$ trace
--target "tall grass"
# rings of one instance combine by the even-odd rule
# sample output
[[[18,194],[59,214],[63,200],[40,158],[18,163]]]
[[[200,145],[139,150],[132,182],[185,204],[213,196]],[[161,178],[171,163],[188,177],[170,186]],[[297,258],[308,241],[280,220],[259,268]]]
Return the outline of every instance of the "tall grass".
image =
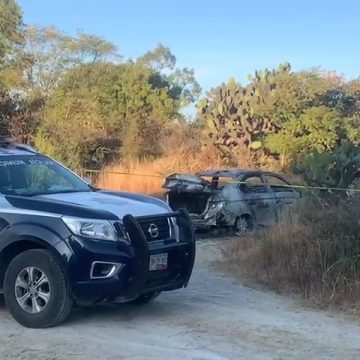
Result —
[[[90,176],[94,174],[84,172],[84,176],[92,178],[93,181],[98,187],[157,195],[163,193],[162,185],[166,176],[175,172],[188,172],[192,173],[207,169],[225,167],[248,167],[252,164],[247,151],[238,151],[232,158],[225,161],[218,148],[212,145],[206,130],[193,126],[179,122],[178,124],[172,124],[163,128],[157,145],[159,152],[153,159],[140,159],[132,160],[125,154],[120,151],[118,162],[103,168],[100,175]]]
[[[154,195],[161,195],[164,191],[161,187],[164,182],[164,178],[168,175],[175,172],[187,172],[194,173],[205,169],[222,167],[227,165],[221,158],[212,146],[196,149],[190,148],[186,144],[175,144],[169,153],[170,154],[154,160],[127,160],[104,168],[101,174],[97,177],[96,184],[103,188],[137,192]],[[246,166],[246,163],[238,162],[239,166]],[[133,175],[124,175],[124,173],[129,174]]]
[[[273,228],[265,230],[243,239],[228,244],[224,250],[226,267],[232,272],[250,278],[268,286],[280,292],[296,293],[318,305],[329,307],[336,306],[360,314],[360,224],[359,220],[360,208],[360,199],[342,199],[325,204],[316,200],[308,200],[297,209],[290,212],[283,221]]]

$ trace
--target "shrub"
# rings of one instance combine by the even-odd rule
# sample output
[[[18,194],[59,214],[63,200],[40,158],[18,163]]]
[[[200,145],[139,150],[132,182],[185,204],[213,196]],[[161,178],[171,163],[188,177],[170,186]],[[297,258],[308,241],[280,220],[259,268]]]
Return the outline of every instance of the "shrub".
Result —
[[[314,199],[306,201],[296,209],[292,209],[280,223],[275,227],[250,236],[239,241],[229,243],[223,251],[228,269],[234,273],[244,275],[280,292],[301,294],[305,298],[316,304],[324,306],[335,306],[360,313],[360,224],[358,215],[360,211],[360,198],[336,198],[325,205]]]

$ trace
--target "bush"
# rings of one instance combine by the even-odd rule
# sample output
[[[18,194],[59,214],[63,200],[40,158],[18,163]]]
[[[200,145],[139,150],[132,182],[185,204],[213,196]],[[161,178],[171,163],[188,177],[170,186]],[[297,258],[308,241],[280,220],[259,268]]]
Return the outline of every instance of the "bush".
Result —
[[[244,275],[280,292],[301,294],[305,298],[319,305],[329,307],[334,306],[360,313],[360,224],[359,220],[360,206],[360,198],[344,198],[328,200],[327,205],[316,200],[307,200],[296,209],[292,209],[278,225],[272,228],[253,235],[236,242],[229,243],[223,251],[228,269],[234,273]]]

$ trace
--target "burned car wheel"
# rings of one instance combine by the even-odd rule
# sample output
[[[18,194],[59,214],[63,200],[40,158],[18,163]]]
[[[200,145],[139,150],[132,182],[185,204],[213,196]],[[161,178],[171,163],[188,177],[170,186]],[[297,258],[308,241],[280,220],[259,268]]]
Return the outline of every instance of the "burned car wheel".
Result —
[[[253,230],[254,226],[253,220],[248,216],[241,216],[237,218],[235,222],[235,229],[236,235],[241,236],[243,236],[247,234]]]

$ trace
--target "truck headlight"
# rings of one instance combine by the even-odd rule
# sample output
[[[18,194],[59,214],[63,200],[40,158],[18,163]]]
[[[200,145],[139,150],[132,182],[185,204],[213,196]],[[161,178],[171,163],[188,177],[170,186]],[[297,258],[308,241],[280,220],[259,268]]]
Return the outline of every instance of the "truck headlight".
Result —
[[[65,224],[73,234],[85,237],[111,241],[118,241],[118,235],[112,223],[106,220],[87,219],[67,217],[65,216],[61,218]]]

